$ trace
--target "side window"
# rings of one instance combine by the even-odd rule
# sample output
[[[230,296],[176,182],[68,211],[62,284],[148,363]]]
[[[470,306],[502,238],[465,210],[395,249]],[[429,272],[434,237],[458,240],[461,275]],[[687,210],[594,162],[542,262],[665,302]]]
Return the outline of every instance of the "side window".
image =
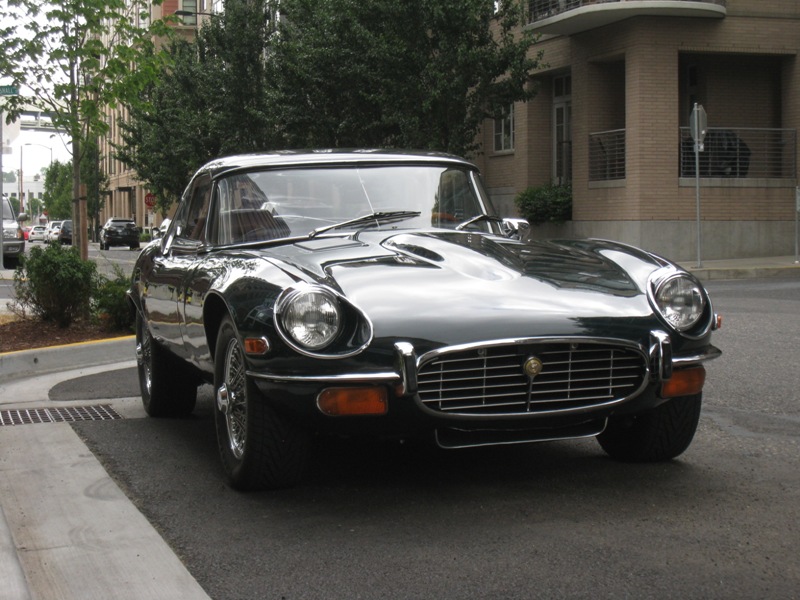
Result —
[[[206,225],[211,197],[211,178],[204,174],[196,179],[187,197],[183,199],[183,204],[176,215],[177,223],[175,233],[177,240],[204,242],[206,234]]]

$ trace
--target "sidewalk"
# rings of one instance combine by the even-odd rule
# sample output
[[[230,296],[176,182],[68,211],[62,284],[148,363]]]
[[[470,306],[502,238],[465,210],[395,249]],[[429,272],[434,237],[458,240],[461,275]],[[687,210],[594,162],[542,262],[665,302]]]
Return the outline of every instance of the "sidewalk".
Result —
[[[105,406],[120,418],[145,418],[138,395],[98,400],[66,400],[54,392],[62,384],[90,375],[108,374],[135,367],[133,337],[125,338],[35,350],[0,354],[0,584],[0,600],[23,600],[37,598],[52,600],[128,599],[207,600],[208,596],[153,527],[148,522],[104,470],[67,422],[10,425],[9,414]],[[782,276],[800,277],[800,267],[791,256],[769,258],[703,261],[702,267],[688,261],[681,264],[705,281]],[[13,273],[0,269],[0,280],[13,280]],[[0,312],[7,311],[3,300]]]
[[[67,400],[68,394],[60,393],[71,381],[88,376],[112,376],[135,368],[133,336],[118,339],[37,350],[0,354],[0,600],[50,599],[55,600],[104,600],[111,597],[120,599],[209,600],[205,592],[158,533],[110,477],[67,422],[57,422],[63,414],[79,414],[102,405],[116,418],[145,418],[139,397]]]

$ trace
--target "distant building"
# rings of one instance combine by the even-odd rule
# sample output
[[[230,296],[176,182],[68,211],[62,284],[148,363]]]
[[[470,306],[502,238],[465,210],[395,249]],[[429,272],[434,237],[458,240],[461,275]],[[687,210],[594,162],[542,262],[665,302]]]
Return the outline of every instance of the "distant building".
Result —
[[[702,229],[702,256],[707,259],[792,254],[794,250],[795,189],[797,185],[797,129],[800,124],[800,16],[796,0],[582,0],[530,0],[527,26],[542,35],[534,50],[543,50],[546,67],[535,76],[540,91],[532,102],[511,106],[506,118],[487,123],[482,133],[483,153],[478,158],[494,201],[506,215],[515,213],[514,196],[527,187],[554,182],[571,182],[573,190],[573,221],[556,231],[560,234],[618,239],[682,260],[694,258],[697,250],[695,157],[688,122],[695,102],[703,106],[707,115],[708,131],[699,164]],[[552,228],[533,227],[534,236],[553,232]]]

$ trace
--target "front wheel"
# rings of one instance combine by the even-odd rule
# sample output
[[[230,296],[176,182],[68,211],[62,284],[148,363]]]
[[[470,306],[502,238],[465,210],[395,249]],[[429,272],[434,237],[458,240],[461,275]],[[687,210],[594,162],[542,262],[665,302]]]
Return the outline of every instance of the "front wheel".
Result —
[[[694,436],[699,420],[702,401],[702,393],[689,396],[674,398],[652,409],[641,414],[610,419],[607,428],[597,438],[602,448],[614,459],[629,462],[656,462],[669,460],[678,456],[688,448]]]
[[[296,484],[301,478],[309,459],[311,442],[309,433],[277,411],[261,393],[246,372],[245,354],[231,318],[227,317],[221,323],[215,351],[215,421],[219,450],[224,471],[232,487],[242,490],[273,489],[289,487]]]
[[[143,405],[147,414],[152,417],[179,417],[188,416],[194,409],[197,397],[198,378],[192,373],[154,339],[141,314],[137,311],[136,320],[136,348],[137,368]]]

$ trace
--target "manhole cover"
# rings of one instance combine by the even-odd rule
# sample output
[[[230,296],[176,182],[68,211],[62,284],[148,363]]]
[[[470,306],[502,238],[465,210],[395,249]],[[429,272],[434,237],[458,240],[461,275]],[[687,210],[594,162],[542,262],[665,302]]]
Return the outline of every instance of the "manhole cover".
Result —
[[[78,406],[12,410],[0,410],[0,426],[45,423],[108,420],[114,420],[123,418],[109,405],[96,405],[92,406]]]

